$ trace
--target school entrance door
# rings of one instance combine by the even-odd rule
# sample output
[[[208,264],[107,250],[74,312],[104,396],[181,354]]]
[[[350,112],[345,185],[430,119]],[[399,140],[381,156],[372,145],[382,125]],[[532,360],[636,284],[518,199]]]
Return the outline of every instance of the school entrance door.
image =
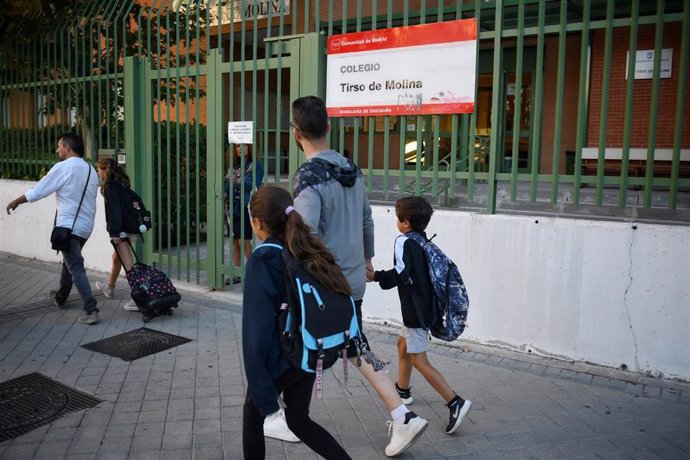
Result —
[[[150,62],[131,57],[125,60],[125,159],[134,187],[148,204],[153,216],[153,228],[138,247],[145,260],[163,269],[174,279],[220,288],[225,280],[243,275],[245,251],[240,249],[239,264],[233,263],[233,251],[226,218],[227,205],[223,195],[225,178],[232,166],[232,157],[228,140],[228,122],[251,121],[253,128],[253,156],[264,163],[264,183],[279,184],[287,188],[300,159],[289,128],[291,101],[303,95],[325,95],[325,73],[324,36],[317,33],[265,38],[255,37],[253,43],[237,39],[238,33],[213,42],[204,62],[182,67],[153,68]],[[188,92],[187,101],[166,97],[171,87]],[[251,225],[242,218],[241,226]]]

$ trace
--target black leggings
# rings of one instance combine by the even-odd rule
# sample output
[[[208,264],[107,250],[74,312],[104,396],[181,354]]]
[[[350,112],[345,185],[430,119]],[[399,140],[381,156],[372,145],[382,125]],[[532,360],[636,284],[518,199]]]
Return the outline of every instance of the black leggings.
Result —
[[[327,459],[351,459],[346,452],[328,431],[309,418],[309,410],[315,378],[315,374],[307,373],[292,367],[279,376],[273,383],[278,393],[282,393],[286,404],[285,413],[287,424],[291,431],[316,453]],[[264,418],[252,400],[248,390],[243,409],[243,450],[245,459],[265,459],[265,445],[263,431]]]

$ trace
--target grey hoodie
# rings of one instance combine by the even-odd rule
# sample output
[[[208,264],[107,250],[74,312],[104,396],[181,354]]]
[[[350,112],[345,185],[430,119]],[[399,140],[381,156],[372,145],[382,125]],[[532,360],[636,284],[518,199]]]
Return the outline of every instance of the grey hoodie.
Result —
[[[374,226],[371,209],[367,196],[364,180],[360,170],[349,160],[334,150],[317,153],[300,166],[295,174],[293,192],[295,207],[314,234],[322,240],[334,256],[337,263],[350,283],[353,299],[362,300],[365,290],[366,282],[365,259],[374,257]]]

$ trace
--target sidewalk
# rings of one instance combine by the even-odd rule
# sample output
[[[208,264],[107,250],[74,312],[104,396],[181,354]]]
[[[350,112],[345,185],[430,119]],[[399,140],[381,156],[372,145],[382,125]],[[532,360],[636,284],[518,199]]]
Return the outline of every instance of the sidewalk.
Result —
[[[124,278],[118,283],[115,299],[107,300],[96,289],[101,322],[90,327],[75,321],[82,307],[75,291],[63,311],[54,308],[48,299],[48,291],[57,287],[61,267],[0,253],[0,383],[35,371],[104,400],[96,407],[74,412],[16,438],[0,443],[0,458],[140,459],[241,459],[242,408],[245,386],[241,352],[241,296],[225,292],[205,292],[200,287],[176,283],[184,299],[173,315],[153,319],[145,327],[193,339],[188,343],[130,362],[86,350],[81,345],[143,327],[140,313],[124,311],[127,290]],[[428,357],[463,397],[473,400],[473,408],[455,435],[444,434],[448,414],[440,398],[419,374],[413,374],[413,410],[431,422],[420,441],[398,458],[546,459],[585,458],[690,458],[690,384],[647,378],[630,373],[536,357],[465,343],[460,347],[433,345]],[[326,373],[323,400],[312,402],[312,417],[337,437],[354,459],[380,459],[388,441],[387,412],[381,401],[350,366],[348,386],[342,387],[342,367],[339,363]],[[364,325],[374,351],[391,362],[392,373],[396,367],[395,336],[384,326]],[[311,460],[318,457],[303,445],[267,440],[267,458]],[[0,433],[12,422],[2,415],[10,397],[0,393]],[[89,272],[92,286],[106,274]]]

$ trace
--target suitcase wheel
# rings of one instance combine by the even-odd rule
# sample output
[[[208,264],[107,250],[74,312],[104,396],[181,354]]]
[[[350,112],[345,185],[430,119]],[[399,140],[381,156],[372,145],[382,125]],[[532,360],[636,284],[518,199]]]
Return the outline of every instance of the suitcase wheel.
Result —
[[[168,309],[170,310],[167,310],[167,314],[170,316],[174,315],[173,314],[173,310],[172,309]]]

